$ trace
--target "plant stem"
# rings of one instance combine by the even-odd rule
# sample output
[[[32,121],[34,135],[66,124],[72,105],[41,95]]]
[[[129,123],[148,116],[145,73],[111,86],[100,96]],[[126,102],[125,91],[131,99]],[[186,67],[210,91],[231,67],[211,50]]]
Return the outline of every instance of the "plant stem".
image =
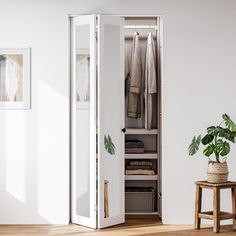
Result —
[[[215,150],[216,161],[219,163],[220,162],[219,159],[219,153]],[[215,147],[216,149],[217,138],[218,134],[216,134],[215,137]],[[222,122],[221,121],[221,123],[222,123]]]
[[[211,142],[209,145],[211,146],[215,155],[217,161],[217,153],[215,149],[215,145]],[[209,156],[210,162],[211,160]]]
[[[217,126],[220,126],[221,128],[221,124],[225,121],[224,120]]]

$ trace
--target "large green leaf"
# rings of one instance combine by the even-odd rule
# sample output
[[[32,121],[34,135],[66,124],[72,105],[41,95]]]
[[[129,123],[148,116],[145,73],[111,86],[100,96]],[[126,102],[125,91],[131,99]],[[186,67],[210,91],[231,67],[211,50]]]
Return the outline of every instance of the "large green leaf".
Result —
[[[222,134],[224,134],[224,128],[220,127],[221,126],[216,126],[215,135],[219,135],[220,136]]]
[[[216,127],[215,126],[211,126],[207,128],[208,135],[209,134],[215,135],[214,134],[216,130]]]
[[[205,148],[203,152],[205,156],[206,155],[208,157],[212,154],[214,150],[213,150],[212,146],[208,145],[210,146],[207,146],[206,150]]]
[[[111,138],[109,134],[106,138],[106,135],[104,135],[104,144],[105,148],[109,154],[114,155],[115,153],[115,148],[116,150],[114,143],[113,143]]]
[[[189,155],[191,156],[193,155],[198,151],[201,139],[201,135],[199,135],[196,139],[196,136],[193,137],[191,144],[190,144],[188,149],[189,151]]]
[[[231,130],[227,128],[220,128],[222,129],[219,133],[219,137],[222,137],[234,143],[235,141],[235,134],[236,132],[229,131]]]
[[[223,131],[224,133],[224,128],[223,128],[219,126],[210,126],[212,127],[208,127],[207,130],[208,134],[211,135],[215,136],[220,135]]]
[[[226,156],[230,151],[230,146],[228,142],[226,141],[221,140],[223,139],[218,139],[216,143],[216,152],[219,153],[220,156]]]
[[[207,145],[207,144],[211,143],[214,138],[215,137],[211,134],[206,134],[202,139],[201,141],[203,145]]]
[[[207,130],[208,134],[210,135],[222,137],[234,143],[235,142],[236,132],[234,131],[232,131],[228,128],[223,128],[219,126],[210,126],[212,127],[208,127]]]
[[[223,114],[223,116],[222,116],[225,122],[226,127],[231,131],[234,132],[236,132],[236,125],[232,120],[227,114]]]
[[[225,141],[224,143],[224,147],[220,153],[221,156],[226,156],[230,151],[230,147],[229,143]]]

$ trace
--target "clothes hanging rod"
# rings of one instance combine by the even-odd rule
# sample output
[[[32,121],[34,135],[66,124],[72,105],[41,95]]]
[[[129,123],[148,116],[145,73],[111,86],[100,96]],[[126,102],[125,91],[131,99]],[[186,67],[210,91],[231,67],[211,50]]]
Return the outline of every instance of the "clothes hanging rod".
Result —
[[[157,30],[157,26],[155,25],[125,25],[125,28],[128,29],[153,29]]]

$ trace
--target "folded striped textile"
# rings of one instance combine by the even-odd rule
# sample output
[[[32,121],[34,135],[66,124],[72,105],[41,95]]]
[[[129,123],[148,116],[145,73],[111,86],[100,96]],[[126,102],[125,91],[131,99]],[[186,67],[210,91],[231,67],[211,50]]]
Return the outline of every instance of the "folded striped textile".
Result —
[[[147,170],[151,170],[151,166],[131,166],[127,165],[126,168],[128,170],[134,170],[138,169]]]
[[[130,161],[128,164],[131,166],[152,166],[153,165],[152,161]]]
[[[155,174],[154,170],[146,170],[139,169],[135,170],[127,170],[125,171],[126,175],[155,175]]]
[[[125,148],[125,153],[128,154],[140,154],[144,153],[144,148]]]

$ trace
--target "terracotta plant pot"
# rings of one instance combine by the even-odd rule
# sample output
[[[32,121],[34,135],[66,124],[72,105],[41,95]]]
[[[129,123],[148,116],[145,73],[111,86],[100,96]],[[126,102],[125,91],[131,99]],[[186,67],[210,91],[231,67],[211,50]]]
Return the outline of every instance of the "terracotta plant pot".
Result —
[[[226,161],[222,163],[214,162],[215,161],[210,161],[208,162],[207,177],[207,181],[211,183],[223,183],[228,181],[228,175],[229,171],[228,170],[228,166]]]

